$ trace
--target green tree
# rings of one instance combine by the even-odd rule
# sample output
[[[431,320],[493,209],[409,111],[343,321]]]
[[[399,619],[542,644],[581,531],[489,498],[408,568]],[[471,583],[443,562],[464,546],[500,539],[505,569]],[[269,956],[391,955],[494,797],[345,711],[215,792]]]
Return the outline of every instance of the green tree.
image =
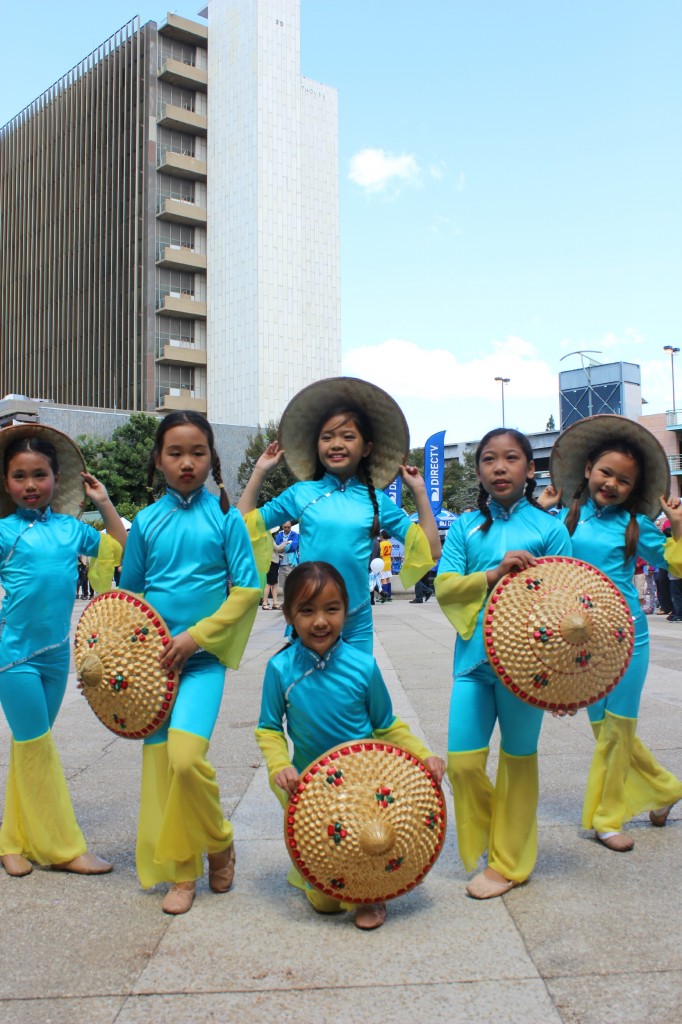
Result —
[[[249,480],[258,459],[269,444],[277,439],[279,422],[269,421],[264,428],[260,428],[256,434],[250,436],[243,460],[238,469],[238,481],[243,490]],[[295,482],[295,478],[284,460],[265,478],[260,492],[259,503],[264,503],[271,500]]]
[[[128,512],[134,513],[147,503],[147,469],[159,420],[145,413],[133,413],[128,422],[114,430],[111,440],[83,435],[77,438],[88,469],[106,486],[112,501],[121,513],[131,518]],[[127,511],[122,513],[124,505]]]
[[[457,463],[454,459],[446,469],[447,486],[444,478],[444,504],[450,511],[460,513],[469,508],[476,508],[477,504],[479,488],[476,472],[474,451],[465,451],[462,461]]]
[[[545,430],[548,432],[556,430],[553,414],[551,414],[547,423]]]

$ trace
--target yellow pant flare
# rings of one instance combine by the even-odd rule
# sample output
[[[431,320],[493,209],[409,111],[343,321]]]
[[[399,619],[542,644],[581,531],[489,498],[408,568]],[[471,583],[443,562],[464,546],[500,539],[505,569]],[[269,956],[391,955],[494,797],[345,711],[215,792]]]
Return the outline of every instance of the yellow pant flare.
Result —
[[[499,763],[494,796],[488,864],[508,879],[518,882],[524,882],[531,874],[537,857],[537,810],[539,794],[538,767],[538,753],[525,756],[512,756],[500,750]]]
[[[22,854],[32,861],[45,865],[66,862],[86,852],[87,847],[75,816],[59,756],[50,730],[38,738],[26,741],[11,741],[5,803],[0,831],[0,854]]]
[[[478,750],[463,752],[449,752],[447,760],[447,774],[453,790],[458,847],[461,859],[467,871],[472,871],[476,866],[479,858],[488,847],[489,843],[493,800],[493,787],[486,770],[489,747]]]
[[[203,875],[202,853],[221,852],[234,840],[232,826],[223,816],[215,770],[206,759],[209,743],[204,737],[177,730],[170,729],[167,743],[146,744],[143,749],[143,757],[140,812],[136,850],[137,871],[142,885],[147,888],[161,882],[191,881]]]

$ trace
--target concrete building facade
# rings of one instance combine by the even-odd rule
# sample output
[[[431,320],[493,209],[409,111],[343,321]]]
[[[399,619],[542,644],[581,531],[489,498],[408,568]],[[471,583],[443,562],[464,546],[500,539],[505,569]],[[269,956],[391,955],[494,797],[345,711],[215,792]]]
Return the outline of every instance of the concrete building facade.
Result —
[[[340,372],[339,244],[336,91],[300,76],[299,0],[212,0],[208,26],[170,14],[162,26],[134,19],[0,130],[0,395],[19,394],[72,406],[150,412],[189,407],[206,413],[213,422],[253,426],[278,418],[289,398],[305,384]]]

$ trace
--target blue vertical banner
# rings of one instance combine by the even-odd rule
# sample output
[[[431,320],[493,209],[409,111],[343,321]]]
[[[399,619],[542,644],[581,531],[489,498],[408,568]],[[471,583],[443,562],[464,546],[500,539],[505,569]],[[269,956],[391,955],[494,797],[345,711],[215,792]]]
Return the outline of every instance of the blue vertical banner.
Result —
[[[390,499],[398,507],[402,507],[402,477],[399,472],[397,477],[384,489],[384,491]]]
[[[435,517],[441,511],[443,499],[444,453],[444,439],[446,431],[445,430],[432,434],[427,441],[424,448],[424,477],[432,511]]]

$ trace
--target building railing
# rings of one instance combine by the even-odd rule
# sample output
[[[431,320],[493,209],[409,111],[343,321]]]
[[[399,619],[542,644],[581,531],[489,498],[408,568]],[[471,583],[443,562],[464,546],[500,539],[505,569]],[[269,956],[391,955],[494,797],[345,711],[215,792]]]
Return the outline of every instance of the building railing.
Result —
[[[666,428],[682,426],[682,410],[666,410]]]
[[[670,471],[673,473],[682,473],[682,455],[668,455],[668,460]]]

